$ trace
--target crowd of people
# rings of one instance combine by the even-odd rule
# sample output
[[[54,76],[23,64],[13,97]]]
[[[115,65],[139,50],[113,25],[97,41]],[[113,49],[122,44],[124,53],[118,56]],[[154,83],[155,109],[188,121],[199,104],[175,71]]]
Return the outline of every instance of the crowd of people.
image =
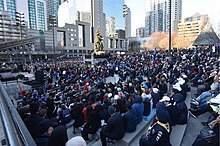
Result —
[[[174,125],[187,123],[188,111],[185,101],[187,94],[190,90],[189,83],[191,82],[192,86],[205,85],[204,88],[199,88],[196,99],[192,99],[192,104],[189,113],[195,117],[208,111],[215,113],[208,120],[207,125],[212,128],[215,137],[207,142],[199,136],[194,142],[194,146],[215,145],[219,144],[218,136],[220,132],[215,128],[219,125],[220,103],[219,84],[220,80],[219,63],[219,52],[213,52],[211,48],[197,48],[193,49],[171,50],[171,54],[167,51],[150,51],[146,53],[135,53],[120,55],[111,55],[103,61],[93,65],[85,64],[78,62],[59,61],[58,67],[52,67],[51,63],[36,63],[23,66],[27,71],[34,72],[40,70],[49,75],[46,85],[42,91],[38,89],[22,92],[23,100],[17,109],[32,137],[39,146],[73,145],[78,143],[85,144],[90,140],[88,134],[94,134],[100,129],[100,138],[103,146],[107,146],[107,142],[122,139],[125,133],[134,132],[138,124],[145,120],[150,114],[152,107],[156,112],[152,124],[146,133],[140,138],[139,142],[140,146],[146,146],[150,145],[157,146],[170,146],[170,134]],[[80,130],[82,137],[75,137],[71,139],[67,137],[67,129],[66,125],[70,123],[73,120],[73,134]],[[114,81],[108,81],[109,76],[113,78],[118,74],[118,80]],[[12,69],[17,67],[13,65]],[[3,66],[7,68],[5,63]]]

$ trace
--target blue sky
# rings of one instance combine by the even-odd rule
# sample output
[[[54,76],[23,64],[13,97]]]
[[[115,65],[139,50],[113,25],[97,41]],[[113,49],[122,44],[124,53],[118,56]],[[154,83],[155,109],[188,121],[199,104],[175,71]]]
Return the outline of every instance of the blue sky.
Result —
[[[220,23],[220,0],[182,0],[182,16],[183,18],[192,16],[194,14],[197,12],[201,14],[207,14],[210,16],[210,20],[213,25],[213,27],[216,31],[217,29],[218,23]],[[131,10],[132,28],[131,32],[133,37],[135,34],[135,29],[139,27],[144,26],[145,24],[144,19],[145,21],[145,2],[148,0],[125,0],[125,2]],[[90,0],[83,0],[85,1],[79,0],[75,0],[76,2],[77,8],[80,8],[80,11],[89,11],[90,7],[88,4],[84,4],[86,3],[90,3]]]

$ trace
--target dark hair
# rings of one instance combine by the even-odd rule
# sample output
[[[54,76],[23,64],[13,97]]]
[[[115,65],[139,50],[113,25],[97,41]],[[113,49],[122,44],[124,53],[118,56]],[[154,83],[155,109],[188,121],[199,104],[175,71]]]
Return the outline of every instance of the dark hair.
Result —
[[[39,102],[32,102],[29,107],[29,112],[30,110],[31,115],[36,114],[39,110],[40,107]]]
[[[127,111],[128,109],[129,111],[132,107],[132,105],[131,101],[127,101],[126,104]]]

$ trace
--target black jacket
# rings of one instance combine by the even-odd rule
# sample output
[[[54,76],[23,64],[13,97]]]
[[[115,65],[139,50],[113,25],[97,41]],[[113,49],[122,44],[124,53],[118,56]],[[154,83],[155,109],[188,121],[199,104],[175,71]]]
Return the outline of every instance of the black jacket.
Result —
[[[42,117],[36,114],[35,115],[31,115],[28,117],[24,119],[24,122],[32,137],[34,140],[37,136],[37,126],[39,122],[45,119],[45,118]]]
[[[65,145],[68,140],[67,132],[67,128],[64,126],[60,126],[56,128],[55,128],[51,135],[50,135],[49,139],[48,146],[65,146]]]
[[[176,125],[177,121],[178,118],[180,113],[177,107],[176,106],[171,104],[172,105],[168,105],[166,108],[169,114],[171,122],[170,125],[172,126]]]
[[[87,114],[88,120],[85,126],[85,127],[89,127],[93,134],[94,133],[95,133],[101,125],[101,122],[99,118],[97,113],[93,110],[92,110],[90,114],[89,112],[88,116]]]
[[[139,141],[139,145],[142,146],[172,146],[170,142],[170,135],[169,133],[165,128],[158,124],[155,124],[155,126],[153,126],[151,130],[147,131],[149,132],[148,134],[144,134]]]
[[[105,128],[105,132],[107,136],[108,137],[112,139],[118,140],[122,138],[123,138],[123,137],[125,133],[124,123],[123,118],[119,113],[115,113],[115,115],[111,116],[109,119]]]
[[[39,136],[35,139],[35,141],[37,145],[38,146],[48,146],[49,139],[49,135],[45,134],[43,134]]]
[[[137,124],[137,118],[136,111],[132,109],[130,110],[128,110],[123,116],[124,123],[125,127],[125,131],[129,133],[130,132],[134,132],[136,130]]]

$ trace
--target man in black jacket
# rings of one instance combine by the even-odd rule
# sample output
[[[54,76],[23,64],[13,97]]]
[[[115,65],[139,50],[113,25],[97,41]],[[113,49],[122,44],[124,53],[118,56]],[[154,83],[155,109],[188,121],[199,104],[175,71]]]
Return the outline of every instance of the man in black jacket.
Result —
[[[121,113],[115,113],[115,111],[114,107],[110,106],[108,107],[108,111],[111,116],[108,120],[107,125],[103,127],[100,133],[101,143],[102,141],[102,146],[106,146],[107,145],[106,138],[109,138],[114,140],[118,140],[122,138],[123,138],[123,137],[125,133],[124,123],[123,118],[120,114]]]
[[[136,130],[137,124],[137,115],[135,110],[133,108],[132,110],[131,103],[132,102],[127,102],[126,105],[128,111],[123,115],[123,118],[125,127],[125,131],[129,133],[130,132],[134,132]]]
[[[39,115],[38,114],[40,107],[38,102],[32,102],[29,107],[29,110],[31,115],[28,117],[24,119],[24,122],[32,137],[34,140],[37,136],[37,126],[39,122],[45,119],[46,118],[44,118]]]
[[[81,134],[85,141],[88,141],[89,140],[88,135],[89,134],[95,134],[99,127],[100,127],[101,123],[100,119],[99,119],[98,115],[92,107],[93,106],[89,105],[86,108],[86,109],[88,120],[86,124],[85,124],[82,131],[81,130]]]

